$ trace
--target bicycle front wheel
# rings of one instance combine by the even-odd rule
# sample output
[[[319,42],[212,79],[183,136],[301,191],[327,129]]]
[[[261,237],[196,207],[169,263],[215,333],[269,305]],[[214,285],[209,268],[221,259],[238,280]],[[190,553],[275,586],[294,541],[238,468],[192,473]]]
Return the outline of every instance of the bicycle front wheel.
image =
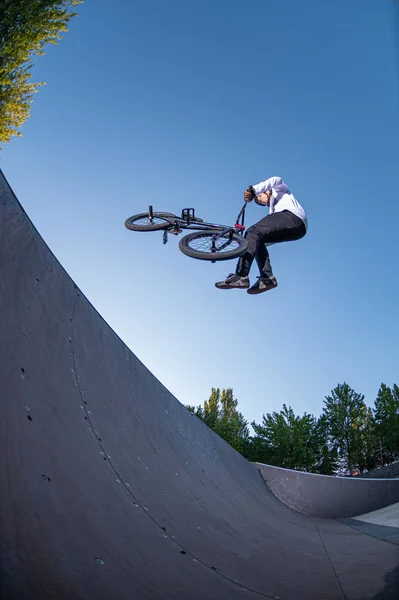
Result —
[[[187,256],[201,260],[216,261],[226,260],[236,258],[245,253],[248,245],[245,238],[235,233],[226,234],[218,236],[219,231],[209,230],[195,232],[184,236],[179,242],[179,248]]]
[[[179,218],[172,213],[160,212],[154,212],[151,219],[148,212],[135,215],[126,219],[125,224],[126,228],[135,231],[153,231],[165,229],[170,226],[170,220]]]

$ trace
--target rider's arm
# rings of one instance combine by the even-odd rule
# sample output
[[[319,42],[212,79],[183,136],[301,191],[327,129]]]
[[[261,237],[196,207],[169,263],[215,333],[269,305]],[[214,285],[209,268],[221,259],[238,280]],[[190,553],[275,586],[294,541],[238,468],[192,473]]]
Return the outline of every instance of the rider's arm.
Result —
[[[278,191],[284,193],[288,192],[288,187],[283,181],[281,177],[272,177],[268,179],[253,186],[254,192],[258,195],[263,192],[265,192],[274,188],[278,188]]]

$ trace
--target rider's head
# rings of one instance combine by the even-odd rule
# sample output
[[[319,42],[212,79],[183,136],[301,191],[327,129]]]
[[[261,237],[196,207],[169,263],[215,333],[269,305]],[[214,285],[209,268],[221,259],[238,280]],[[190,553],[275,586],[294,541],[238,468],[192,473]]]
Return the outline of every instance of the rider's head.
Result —
[[[269,206],[270,204],[270,200],[272,196],[272,190],[268,190],[268,191],[260,193],[255,197],[255,201],[258,205],[263,206]]]

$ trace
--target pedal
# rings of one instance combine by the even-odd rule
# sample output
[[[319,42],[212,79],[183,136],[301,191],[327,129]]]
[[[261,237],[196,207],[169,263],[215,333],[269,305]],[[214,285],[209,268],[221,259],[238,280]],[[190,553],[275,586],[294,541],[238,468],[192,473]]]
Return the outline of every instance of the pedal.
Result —
[[[168,241],[168,234],[167,230],[164,230],[163,235],[163,244],[166,244]]]

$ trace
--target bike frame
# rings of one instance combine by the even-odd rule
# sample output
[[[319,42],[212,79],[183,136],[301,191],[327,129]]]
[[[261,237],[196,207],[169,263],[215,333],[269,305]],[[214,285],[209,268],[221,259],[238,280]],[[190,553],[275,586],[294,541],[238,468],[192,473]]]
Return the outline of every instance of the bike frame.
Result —
[[[161,217],[171,225],[165,229],[163,235],[163,243],[167,243],[167,233],[174,230],[178,233],[182,229],[186,229],[202,231],[209,230],[214,230],[213,242],[214,244],[219,237],[230,235],[230,238],[233,233],[243,235],[245,228],[244,223],[246,206],[249,203],[245,202],[238,215],[235,224],[231,226],[224,225],[196,220],[194,208],[183,208],[182,211],[181,217],[171,217],[167,215]],[[149,214],[150,222],[153,217],[153,206],[149,206]]]

